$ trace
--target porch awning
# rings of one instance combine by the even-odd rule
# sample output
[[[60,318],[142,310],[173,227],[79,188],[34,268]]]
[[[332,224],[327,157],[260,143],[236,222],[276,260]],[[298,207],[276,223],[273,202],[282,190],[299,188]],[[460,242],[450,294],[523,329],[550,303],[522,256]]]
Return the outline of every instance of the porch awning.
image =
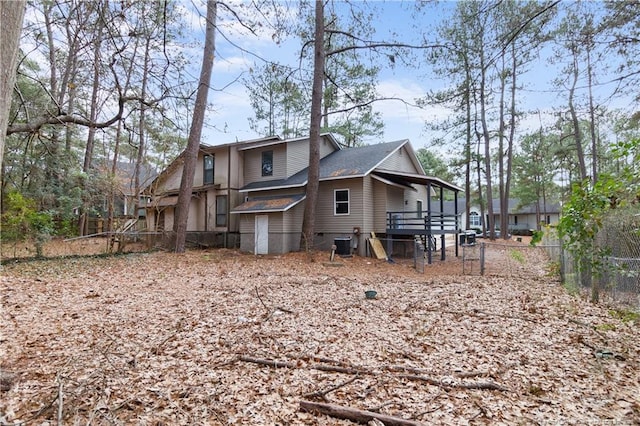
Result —
[[[298,204],[306,198],[306,194],[296,194],[294,195],[288,195],[268,197],[259,197],[251,199],[234,208],[231,212],[232,214],[247,213],[259,213],[282,212],[286,211]]]
[[[382,177],[397,183],[403,183],[407,185],[414,184],[418,184],[425,185],[430,184],[433,186],[439,187],[458,192],[462,191],[463,189],[453,184],[436,177],[410,173],[381,169],[375,169],[372,174]]]
[[[414,191],[418,191],[413,186],[404,181],[396,182],[390,180],[382,177],[375,174],[371,174],[372,178],[377,180],[386,184],[404,189],[410,189]]]

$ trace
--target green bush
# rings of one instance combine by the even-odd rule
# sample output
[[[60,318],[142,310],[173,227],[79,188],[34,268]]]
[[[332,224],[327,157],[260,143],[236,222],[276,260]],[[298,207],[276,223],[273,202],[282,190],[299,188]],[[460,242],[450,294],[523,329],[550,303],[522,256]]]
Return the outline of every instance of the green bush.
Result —
[[[529,245],[534,246],[542,241],[542,240],[544,233],[543,231],[534,230],[533,232],[532,230],[532,238]]]
[[[54,231],[54,222],[51,214],[47,212],[39,212],[34,200],[24,198],[19,192],[12,192],[7,195],[4,205],[5,209],[1,216],[2,230],[1,238],[3,242],[12,242],[16,243],[29,240],[34,242],[37,256],[41,257],[44,243],[49,240]]]

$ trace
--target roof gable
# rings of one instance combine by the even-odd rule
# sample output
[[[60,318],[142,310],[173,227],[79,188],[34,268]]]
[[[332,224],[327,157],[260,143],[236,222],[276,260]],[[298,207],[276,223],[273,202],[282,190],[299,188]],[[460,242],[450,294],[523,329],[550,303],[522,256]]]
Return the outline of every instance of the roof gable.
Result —
[[[393,142],[368,145],[360,147],[340,149],[328,155],[320,160],[319,169],[319,180],[328,180],[344,178],[361,177],[365,176],[375,169],[378,165],[404,145],[408,144],[408,140],[402,140]],[[270,189],[305,186],[308,180],[308,168],[306,168],[286,179],[275,180],[250,183],[241,189],[241,191],[263,190]]]

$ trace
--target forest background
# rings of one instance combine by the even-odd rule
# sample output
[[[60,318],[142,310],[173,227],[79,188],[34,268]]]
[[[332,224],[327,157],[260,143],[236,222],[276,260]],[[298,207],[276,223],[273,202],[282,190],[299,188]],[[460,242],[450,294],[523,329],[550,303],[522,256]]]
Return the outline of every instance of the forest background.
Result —
[[[215,58],[201,143],[215,144],[274,134],[289,137],[310,135],[311,94],[314,66],[314,12],[322,5],[324,17],[321,129],[335,133],[344,146],[410,138],[427,173],[463,185],[468,204],[479,203],[493,217],[491,199],[500,198],[502,210],[510,197],[543,206],[552,201],[569,202],[573,183],[596,189],[599,179],[625,184],[628,192],[615,197],[633,200],[637,193],[638,135],[639,19],[640,5],[632,1],[600,2],[548,1],[374,2],[258,2],[218,3],[214,23],[205,19],[205,5],[199,2],[70,1],[28,2],[20,43],[16,81],[2,158],[2,190],[4,230],[8,220],[28,221],[32,234],[83,234],[87,217],[99,215],[110,219],[120,214],[113,206],[121,187],[117,173],[124,163],[133,168],[133,188],[138,192],[145,184],[143,175],[160,171],[185,149],[193,116],[204,30],[208,23],[216,28]],[[25,235],[24,228],[15,226],[17,236]],[[488,223],[489,230],[507,225]]]

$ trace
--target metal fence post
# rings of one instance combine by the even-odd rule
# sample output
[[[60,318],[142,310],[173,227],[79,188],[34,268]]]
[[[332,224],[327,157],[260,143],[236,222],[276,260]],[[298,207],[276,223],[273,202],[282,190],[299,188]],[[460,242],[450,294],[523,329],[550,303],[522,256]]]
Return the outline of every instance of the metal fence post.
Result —
[[[482,242],[480,246],[480,267],[481,275],[484,275],[485,269],[485,255],[486,243],[484,242]]]

